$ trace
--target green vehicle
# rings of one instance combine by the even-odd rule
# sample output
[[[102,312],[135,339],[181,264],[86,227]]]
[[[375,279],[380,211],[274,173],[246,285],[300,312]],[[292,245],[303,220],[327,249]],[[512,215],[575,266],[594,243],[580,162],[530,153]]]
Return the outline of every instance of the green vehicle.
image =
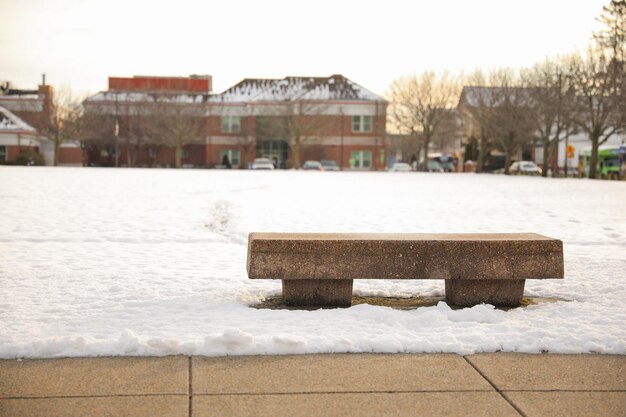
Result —
[[[619,179],[620,173],[620,166],[622,162],[622,156],[620,153],[620,148],[607,148],[598,150],[597,172],[601,178],[610,179]],[[591,150],[584,150],[579,155],[579,167],[583,169],[578,171],[581,172],[584,177],[588,177],[589,173],[589,166],[591,154]]]

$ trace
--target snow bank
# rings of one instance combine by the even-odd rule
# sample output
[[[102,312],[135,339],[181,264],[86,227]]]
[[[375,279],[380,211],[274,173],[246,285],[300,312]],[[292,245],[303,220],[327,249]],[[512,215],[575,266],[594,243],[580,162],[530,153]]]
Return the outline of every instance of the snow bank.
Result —
[[[182,354],[223,355],[334,352],[448,352],[465,353],[498,351],[579,353],[586,352],[626,354],[626,213],[626,188],[624,183],[568,179],[548,179],[465,174],[268,172],[212,170],[158,170],[0,167],[0,180],[3,186],[0,214],[5,223],[0,238],[0,358],[117,355],[159,355]],[[565,300],[505,311],[485,305],[454,311],[444,303],[409,311],[366,305],[342,309],[307,311],[253,309],[249,306],[280,293],[280,281],[247,280],[245,268],[247,234],[253,231],[378,232],[536,232],[564,240],[566,280],[527,281],[526,295]],[[355,292],[360,295],[435,296],[443,294],[443,281],[361,281],[355,281]]]

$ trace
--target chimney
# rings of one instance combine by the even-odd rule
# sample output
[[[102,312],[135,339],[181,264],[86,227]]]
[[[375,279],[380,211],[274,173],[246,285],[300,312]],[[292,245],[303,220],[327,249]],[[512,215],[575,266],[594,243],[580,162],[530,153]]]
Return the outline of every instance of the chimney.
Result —
[[[46,84],[46,74],[44,74],[46,73],[42,74],[42,85],[45,86]]]

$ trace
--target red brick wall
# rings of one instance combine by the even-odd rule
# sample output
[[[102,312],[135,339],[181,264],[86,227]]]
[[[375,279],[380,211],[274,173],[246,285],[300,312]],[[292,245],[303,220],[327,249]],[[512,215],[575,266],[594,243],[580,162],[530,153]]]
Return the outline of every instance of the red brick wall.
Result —
[[[83,159],[83,153],[81,148],[77,147],[68,148],[66,147],[59,148],[58,160],[59,164],[78,164],[82,165]]]

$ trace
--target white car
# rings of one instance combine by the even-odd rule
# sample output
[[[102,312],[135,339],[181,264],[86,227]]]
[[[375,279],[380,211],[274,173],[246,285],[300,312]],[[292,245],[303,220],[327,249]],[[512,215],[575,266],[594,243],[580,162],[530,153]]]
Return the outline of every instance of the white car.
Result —
[[[389,171],[392,172],[408,172],[412,171],[412,167],[408,163],[400,162],[395,162]]]
[[[257,158],[253,160],[252,169],[257,170],[274,170],[275,168],[273,163],[270,159],[266,158]]]
[[[541,175],[543,170],[539,167],[532,161],[519,161],[513,163],[509,168],[509,173],[512,175]]]

